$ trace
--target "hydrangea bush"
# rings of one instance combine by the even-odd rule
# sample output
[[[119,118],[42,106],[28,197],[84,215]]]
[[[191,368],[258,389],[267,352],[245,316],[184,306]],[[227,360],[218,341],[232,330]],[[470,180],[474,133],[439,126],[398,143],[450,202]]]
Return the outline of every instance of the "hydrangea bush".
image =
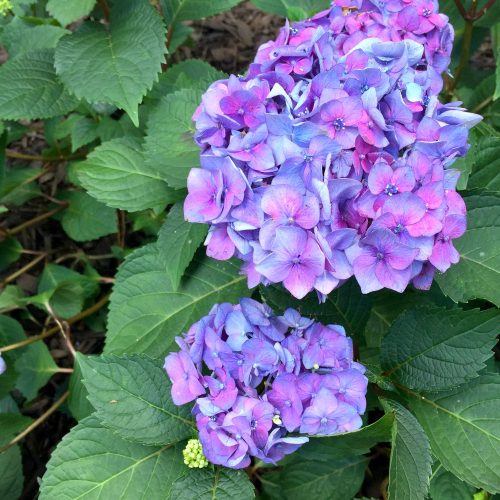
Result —
[[[494,70],[490,50],[499,58],[500,3],[495,1],[351,0],[193,0],[0,0],[0,153],[0,499],[37,498],[44,500],[107,498],[284,500],[377,498],[395,500],[495,498],[500,492],[500,383],[497,342],[499,319],[500,72]],[[202,34],[237,22],[240,39],[250,37],[256,18],[282,26],[270,40],[254,41],[252,61],[217,67],[191,56],[217,54]],[[235,8],[214,24],[199,20]],[[281,17],[277,22],[256,9]]]

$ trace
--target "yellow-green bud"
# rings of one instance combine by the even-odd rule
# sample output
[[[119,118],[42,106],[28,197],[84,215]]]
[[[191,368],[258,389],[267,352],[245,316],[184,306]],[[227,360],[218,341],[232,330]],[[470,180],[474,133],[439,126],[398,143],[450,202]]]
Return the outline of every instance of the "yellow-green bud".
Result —
[[[282,421],[279,415],[274,415],[272,420],[274,424],[278,425],[282,425]]]
[[[486,491],[482,490],[473,495],[473,500],[486,500],[489,498],[489,494]]]
[[[190,439],[187,444],[184,450],[183,449],[184,463],[190,468],[203,468],[208,466],[208,462],[203,454],[202,445],[198,439]]]
[[[314,364],[313,367],[314,370],[318,370],[320,368],[319,364]]]
[[[0,0],[0,15],[4,15],[4,16],[13,8],[12,4],[10,0]]]

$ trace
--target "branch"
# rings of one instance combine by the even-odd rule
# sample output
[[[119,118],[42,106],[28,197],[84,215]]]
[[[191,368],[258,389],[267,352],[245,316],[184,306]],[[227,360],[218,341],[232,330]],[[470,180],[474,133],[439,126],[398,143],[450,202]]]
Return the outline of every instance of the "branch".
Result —
[[[56,326],[36,336],[30,337],[22,341],[2,347],[0,347],[0,353],[2,353],[27,346],[37,341],[42,340],[55,334],[61,330]],[[104,296],[96,303],[92,306],[78,314],[68,319],[66,322],[71,325],[93,314],[101,309],[109,301],[110,293]]]
[[[20,441],[41,424],[60,407],[69,396],[69,391],[66,391],[49,409],[33,422],[23,431],[14,438],[7,444],[0,448],[0,454],[4,452],[16,444]]]

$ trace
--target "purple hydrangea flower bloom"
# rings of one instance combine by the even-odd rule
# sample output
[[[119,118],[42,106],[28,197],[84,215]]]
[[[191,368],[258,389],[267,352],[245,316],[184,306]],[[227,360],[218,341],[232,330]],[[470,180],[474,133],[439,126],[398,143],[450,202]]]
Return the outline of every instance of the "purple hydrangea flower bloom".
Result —
[[[414,259],[418,254],[418,250],[407,246],[400,243],[397,236],[391,231],[384,229],[373,229],[362,239],[358,248],[351,251],[348,255],[351,259],[355,274],[363,292],[366,293],[386,287],[401,293],[406,287],[411,278],[411,265]]]
[[[190,221],[212,225],[205,243],[208,255],[221,261],[234,257],[243,260],[242,271],[247,275],[249,287],[279,282],[298,299],[314,289],[320,301],[350,278],[361,282],[363,293],[388,286],[400,291],[410,283],[426,290],[436,269],[446,269],[459,258],[450,245],[442,246],[443,237],[453,237],[454,215],[466,215],[462,198],[456,191],[457,174],[451,174],[453,161],[467,153],[469,131],[482,117],[466,111],[459,102],[440,104],[439,95],[450,60],[454,32],[435,0],[337,0],[330,8],[303,22],[285,25],[275,40],[262,44],[246,75],[217,81],[209,87],[193,117],[196,124],[195,139],[201,150],[200,167],[189,174],[184,216]],[[367,274],[353,269],[354,255],[367,246],[365,233],[371,228],[393,232],[402,253],[401,260],[407,262],[407,247],[416,251],[405,269],[392,268],[382,276],[383,265],[377,265],[379,277],[367,284]],[[333,234],[340,229],[352,230],[352,237]]]
[[[164,366],[172,382],[172,399],[176,405],[181,405],[193,401],[197,397],[205,393],[205,389],[200,382],[200,377],[190,356],[186,352],[182,352],[176,353],[172,353],[167,356]]]
[[[341,325],[325,326],[303,317],[294,309],[288,309],[279,317],[267,306],[250,299],[242,299],[238,305],[222,304],[214,306],[209,314],[192,326],[184,336],[176,339],[182,351],[167,355],[165,368],[172,383],[171,393],[174,404],[179,405],[194,401],[192,410],[205,456],[210,462],[232,468],[243,468],[250,465],[252,456],[267,463],[275,463],[308,441],[308,436],[295,436],[288,434],[297,432],[317,435],[348,432],[359,428],[362,424],[360,416],[365,412],[367,384],[363,366],[353,360],[352,344]],[[275,340],[262,329],[274,329],[279,334]]]
[[[7,367],[5,362],[0,353],[0,375],[1,375],[6,371]]]

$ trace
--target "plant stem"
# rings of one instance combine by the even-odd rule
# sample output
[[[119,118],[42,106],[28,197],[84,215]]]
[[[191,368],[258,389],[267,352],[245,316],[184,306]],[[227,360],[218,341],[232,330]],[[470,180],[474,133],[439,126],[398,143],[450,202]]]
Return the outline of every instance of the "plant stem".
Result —
[[[473,113],[477,113],[490,104],[493,100],[493,95],[490,95],[475,107],[472,111]]]
[[[66,201],[59,206],[47,212],[42,214],[19,225],[11,229],[6,229],[5,231],[9,236],[13,236],[32,226],[44,221],[49,218],[61,211],[67,208],[69,205]]]
[[[104,18],[108,23],[110,20],[110,10],[106,0],[99,0],[99,5],[103,13]]]
[[[84,158],[86,155],[81,154],[77,154],[68,156],[47,157],[40,155],[30,155],[7,149],[5,153],[8,158],[25,160],[30,161],[36,161],[55,162],[66,161],[68,160]]]
[[[0,353],[1,353],[24,347],[37,341],[42,340],[55,334],[60,331],[59,326],[56,326],[38,335],[30,337],[22,341],[2,347],[0,347]],[[92,306],[78,314],[65,321],[70,325],[71,325],[93,314],[101,309],[108,302],[110,294],[104,296],[96,303]]]
[[[0,454],[4,452],[14,445],[20,441],[41,424],[61,406],[69,396],[69,391],[66,391],[50,408],[39,417],[23,431],[14,438],[7,444],[0,448]]]
[[[466,19],[462,43],[462,48],[458,65],[455,71],[454,78],[450,83],[449,94],[455,89],[460,78],[468,63],[470,56],[470,52],[472,40],[473,28],[473,21],[469,19]]]
[[[41,261],[46,258],[47,254],[43,253],[31,261],[20,269],[8,276],[0,282],[0,288],[13,281],[26,272],[37,265]]]

